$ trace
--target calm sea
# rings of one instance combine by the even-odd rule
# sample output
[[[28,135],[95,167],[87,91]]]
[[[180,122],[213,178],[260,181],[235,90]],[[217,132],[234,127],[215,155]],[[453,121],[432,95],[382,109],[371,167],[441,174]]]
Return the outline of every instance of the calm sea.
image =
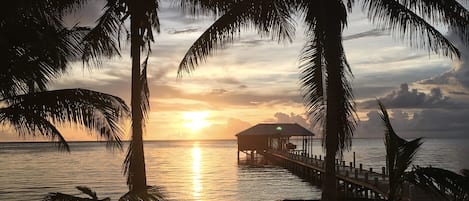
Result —
[[[148,184],[160,186],[169,200],[260,200],[299,199],[320,199],[320,189],[306,182],[284,169],[270,165],[254,166],[237,164],[236,141],[232,141],[189,141],[145,142],[145,148]],[[57,152],[53,144],[45,143],[0,143],[0,200],[40,200],[49,192],[58,192],[76,194],[75,186],[87,186],[98,192],[99,197],[110,197],[115,201],[126,191],[125,178],[122,174],[122,163],[125,153],[106,150],[105,144],[97,143],[71,143],[72,153]],[[416,165],[430,165],[458,171],[463,168],[469,168],[469,139],[426,139],[424,144],[417,157]],[[384,165],[384,147],[382,139],[355,139],[353,145],[353,150],[344,156],[347,161],[351,160],[352,152],[356,152],[357,163],[363,163],[365,167],[379,168]],[[320,142],[316,141],[314,150],[315,154],[321,154]]]

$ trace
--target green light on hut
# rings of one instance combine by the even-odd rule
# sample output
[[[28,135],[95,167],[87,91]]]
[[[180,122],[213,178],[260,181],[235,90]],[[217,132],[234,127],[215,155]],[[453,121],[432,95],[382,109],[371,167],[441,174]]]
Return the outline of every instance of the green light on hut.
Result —
[[[281,126],[277,126],[276,129],[278,131],[282,131],[283,128]]]

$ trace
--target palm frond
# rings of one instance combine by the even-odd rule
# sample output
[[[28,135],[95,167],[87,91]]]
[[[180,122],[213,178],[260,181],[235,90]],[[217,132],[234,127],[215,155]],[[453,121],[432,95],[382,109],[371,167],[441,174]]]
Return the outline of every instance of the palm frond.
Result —
[[[120,56],[120,52],[118,46],[118,35],[120,35],[119,31],[122,30],[118,27],[122,26],[123,21],[120,20],[123,18],[122,4],[121,6],[118,1],[107,1],[103,15],[97,20],[97,24],[95,27],[91,28],[82,41],[83,47],[82,61],[89,64],[99,65],[101,61],[101,58],[110,58],[116,55]]]
[[[430,192],[438,192],[441,196],[447,200],[452,200],[465,201],[469,200],[469,178],[466,177],[445,169],[429,167],[414,167],[412,171],[406,173],[405,177],[407,181],[421,188]]]
[[[184,12],[194,16],[207,15],[220,16],[224,14],[230,10],[233,6],[234,5],[239,3],[243,1],[241,0],[220,0],[216,1],[210,0],[181,0],[179,6],[182,10]]]
[[[57,141],[59,150],[63,150],[69,152],[70,148],[68,144],[65,139],[57,128],[47,119],[38,114],[26,109],[11,107],[6,108],[0,108],[0,123],[7,124],[7,123],[15,128],[19,135],[25,135],[36,136],[36,133],[50,138],[51,141]]]
[[[142,95],[141,101],[142,99],[141,107],[143,114],[147,116],[147,113],[150,108],[149,97],[150,99],[150,91],[148,86],[147,73],[147,67],[148,65],[149,53],[142,64],[141,68],[142,68],[140,77],[141,89],[141,97]]]
[[[239,33],[243,28],[255,28],[261,36],[265,36],[270,35],[273,40],[282,41],[291,41],[295,30],[293,25],[293,21],[291,17],[291,7],[283,1],[277,0],[245,0],[237,3],[230,8],[207,29],[191,46],[180,63],[178,70],[179,78],[184,73],[190,73],[198,65],[202,62],[216,50],[225,46],[225,45],[234,41],[234,36]]]
[[[76,188],[83,193],[87,195],[96,200],[98,199],[96,192],[92,190],[88,187],[84,186],[77,186]]]
[[[115,146],[122,148],[120,136],[122,132],[119,122],[123,117],[127,117],[129,113],[129,109],[122,99],[111,95],[84,89],[66,89],[62,90],[47,91],[21,95],[4,99],[8,106],[5,110],[18,111],[23,111],[31,114],[18,114],[23,115],[34,115],[30,118],[40,117],[55,124],[74,123],[83,126],[90,131],[94,131],[101,137],[107,140],[109,146]],[[28,122],[29,118],[25,118],[23,125],[25,125],[27,130],[35,131],[26,125],[32,124],[34,126],[42,126],[41,122]],[[17,124],[21,127],[23,124]]]
[[[166,201],[165,196],[161,188],[153,186],[145,190],[140,192],[136,192],[130,191],[124,195],[120,198],[119,197],[119,201]]]
[[[2,25],[0,33],[2,38],[7,39],[1,43],[0,52],[3,55],[0,60],[0,64],[3,66],[0,75],[2,82],[0,85],[0,96],[5,97],[15,96],[19,94],[26,93],[33,87],[40,91],[46,90],[48,81],[52,78],[56,78],[64,72],[70,60],[76,58],[82,51],[80,41],[84,34],[83,30],[78,27],[66,28],[60,22],[56,23],[52,23],[39,17],[31,17],[29,13],[24,15],[20,12],[14,16],[8,16]]]
[[[306,34],[308,41],[301,53],[300,58],[300,82],[302,95],[310,117],[315,122],[323,125],[329,114],[327,107],[332,107],[337,118],[329,122],[329,126],[333,126],[337,128],[337,133],[329,133],[338,140],[335,149],[339,152],[335,153],[341,157],[344,150],[348,150],[351,146],[351,140],[356,124],[356,116],[354,99],[348,79],[351,74],[350,68],[346,59],[342,43],[342,31],[347,21],[346,7],[342,2],[316,1],[309,1],[305,0],[299,2],[298,8],[307,26]],[[329,106],[328,97],[335,100],[337,106]],[[337,13],[331,19],[330,14],[326,10],[332,10]],[[330,24],[334,24],[334,32],[330,28]],[[324,145],[328,135],[327,132],[322,145]],[[333,76],[333,83],[330,83],[330,76]],[[328,126],[326,121],[326,133]],[[329,87],[334,86],[334,89]]]
[[[322,128],[325,123],[326,112],[325,93],[325,70],[324,48],[325,49],[323,42],[324,40],[324,30],[313,22],[310,25],[310,30],[307,34],[307,43],[304,47],[299,57],[300,65],[299,67],[300,71],[300,78],[299,82],[300,86],[300,90],[305,104],[308,116],[313,120],[314,124]]]
[[[88,187],[84,186],[77,186],[76,188],[83,193],[89,196],[91,198],[85,198],[79,197],[72,195],[60,193],[58,192],[54,193],[50,193],[41,201],[108,201],[112,200],[108,197],[107,197],[103,199],[99,199],[96,194],[96,192],[95,192]]]
[[[398,1],[380,0],[363,0],[363,8],[367,13],[367,15],[375,25],[382,29],[389,29],[392,35],[397,36],[401,39],[409,43],[410,46],[422,49],[426,49],[431,52],[441,55],[452,57],[460,57],[460,53],[458,49],[442,34],[424,19]]]
[[[389,191],[388,195],[389,200],[399,200],[399,198],[402,194],[403,190],[402,186],[405,179],[405,171],[409,168],[411,164],[414,160],[415,155],[422,143],[420,138],[415,139],[411,141],[408,141],[399,137],[395,132],[391,124],[390,118],[388,113],[384,105],[378,99],[378,104],[381,111],[380,115],[385,129],[386,162],[389,175]]]
[[[401,4],[402,4],[416,13],[423,17],[428,21],[438,24],[444,25],[455,32],[462,40],[467,45],[469,41],[469,11],[462,5],[456,0],[400,0]]]

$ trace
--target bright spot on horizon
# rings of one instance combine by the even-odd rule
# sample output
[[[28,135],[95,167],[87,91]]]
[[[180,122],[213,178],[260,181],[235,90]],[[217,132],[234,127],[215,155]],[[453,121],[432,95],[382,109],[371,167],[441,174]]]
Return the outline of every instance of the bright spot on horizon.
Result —
[[[207,127],[211,125],[206,119],[209,115],[209,112],[205,111],[199,111],[197,112],[182,112],[184,121],[185,119],[184,127],[188,128],[195,132],[198,131],[203,128]]]

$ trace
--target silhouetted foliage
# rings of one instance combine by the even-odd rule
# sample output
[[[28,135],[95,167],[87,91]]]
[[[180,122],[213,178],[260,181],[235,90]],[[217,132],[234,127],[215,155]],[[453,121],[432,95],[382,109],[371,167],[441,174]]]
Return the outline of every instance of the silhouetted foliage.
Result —
[[[469,12],[456,0],[401,0],[397,1],[383,0],[272,0],[268,1],[258,0],[224,0],[220,1],[202,0],[181,0],[182,8],[191,15],[211,14],[219,18],[198,38],[188,50],[180,63],[178,74],[189,73],[216,50],[224,47],[228,44],[234,42],[234,38],[243,28],[254,28],[263,36],[271,36],[274,40],[285,41],[292,38],[294,31],[292,16],[299,12],[302,20],[306,25],[306,44],[300,55],[300,84],[308,115],[324,132],[323,144],[326,150],[326,175],[322,199],[329,200],[336,200],[335,163],[335,157],[341,157],[343,152],[349,149],[356,123],[355,105],[350,84],[348,80],[352,74],[346,58],[342,42],[343,29],[347,26],[347,20],[348,12],[352,12],[353,5],[360,5],[370,20],[380,29],[389,31],[393,36],[407,42],[412,47],[424,49],[437,54],[452,57],[460,57],[458,49],[432,26],[436,24],[449,27],[457,32],[459,37],[467,44],[469,37]]]
[[[0,123],[11,125],[21,135],[28,135],[32,136],[43,135],[59,142],[59,148],[69,151],[68,145],[56,126],[71,123],[80,124],[90,131],[95,132],[108,141],[108,145],[115,145],[121,149],[121,142],[120,138],[122,131],[118,123],[120,119],[128,116],[129,110],[122,99],[111,95],[84,89],[68,89],[47,91],[47,86],[50,80],[58,77],[67,70],[70,62],[83,54],[84,48],[81,42],[89,29],[81,27],[66,27],[62,20],[65,14],[81,6],[86,1],[82,0],[45,0],[39,1],[20,0],[14,1],[3,7],[0,16],[0,58],[0,105]]]
[[[96,192],[92,191],[90,188],[83,186],[77,186],[76,188],[84,194],[89,196],[91,198],[84,198],[71,195],[67,194],[59,193],[50,193],[42,200],[45,201],[110,201],[111,199],[107,197],[103,199],[98,199]]]
[[[86,198],[78,197],[73,195],[56,192],[57,193],[49,193],[42,201],[108,201],[112,200],[108,197],[103,199],[99,199],[96,192],[87,187],[83,186],[77,186],[76,188],[84,194],[89,196],[91,198]],[[149,187],[144,191],[140,191],[136,192],[134,191],[130,191],[119,198],[119,201],[165,201],[165,196],[162,192],[160,188],[156,187]]]
[[[454,201],[464,201],[469,200],[469,178],[467,175],[467,170],[462,170],[462,175],[444,169],[431,167],[424,167],[414,166],[411,171],[408,171],[418,150],[422,143],[420,138],[409,141],[399,137],[395,132],[391,124],[389,116],[386,109],[382,103],[378,101],[385,130],[386,161],[389,174],[389,184],[388,201],[395,201],[402,200],[404,190],[403,188],[404,182],[408,182],[430,192],[439,193],[443,199]]]
[[[149,92],[146,72],[149,55],[151,51],[150,45],[154,40],[153,31],[160,32],[160,27],[158,15],[159,1],[155,0],[132,1],[128,0],[107,0],[102,16],[98,20],[96,26],[92,28],[83,40],[84,48],[84,53],[81,58],[85,62],[99,64],[101,57],[110,57],[114,55],[119,54],[121,34],[124,29],[127,34],[127,39],[130,39],[132,64],[131,104],[132,122],[132,137],[124,164],[124,172],[127,176],[127,183],[131,192],[139,192],[144,193],[146,188],[146,178],[143,143],[143,137],[144,117],[149,107]],[[146,59],[141,63],[141,55],[142,51],[147,51]],[[130,31],[123,25],[128,19],[130,22]]]

